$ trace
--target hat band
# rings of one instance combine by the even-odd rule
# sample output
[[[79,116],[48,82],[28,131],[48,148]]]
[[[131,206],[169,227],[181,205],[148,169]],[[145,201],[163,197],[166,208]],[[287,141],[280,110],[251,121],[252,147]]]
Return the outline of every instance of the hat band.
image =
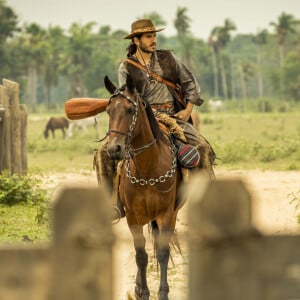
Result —
[[[150,27],[147,27],[139,29],[133,30],[131,34],[142,32],[151,32],[156,31],[156,28],[152,26],[148,26]]]

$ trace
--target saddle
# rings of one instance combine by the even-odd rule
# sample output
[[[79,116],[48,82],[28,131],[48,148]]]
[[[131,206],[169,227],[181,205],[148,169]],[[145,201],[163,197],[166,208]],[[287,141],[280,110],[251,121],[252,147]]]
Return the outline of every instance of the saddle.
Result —
[[[154,111],[154,114],[159,123],[159,125],[163,132],[171,139],[177,150],[176,152],[178,160],[181,166],[181,167],[189,169],[194,168],[198,166],[200,161],[200,155],[197,149],[193,145],[188,144],[182,128],[178,125],[175,119],[166,114],[160,112]]]

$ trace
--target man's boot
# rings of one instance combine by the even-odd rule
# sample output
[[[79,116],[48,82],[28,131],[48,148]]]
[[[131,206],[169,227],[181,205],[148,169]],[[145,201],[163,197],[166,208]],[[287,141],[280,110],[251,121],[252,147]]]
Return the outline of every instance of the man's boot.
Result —
[[[100,187],[105,186],[111,194],[112,198],[112,221],[119,220],[125,216],[125,211],[123,206],[119,198],[118,191],[118,186],[119,182],[118,177],[119,176],[116,171],[117,169],[117,165],[118,161],[111,160],[108,155],[106,149],[106,145],[103,145],[95,152],[94,157],[94,168],[96,169],[98,184]]]
[[[215,179],[215,175],[213,167],[215,158],[211,156],[215,155],[212,148],[205,138],[201,139],[201,143],[198,144],[197,148],[200,154],[200,162],[198,168],[207,173],[208,177],[212,179]]]

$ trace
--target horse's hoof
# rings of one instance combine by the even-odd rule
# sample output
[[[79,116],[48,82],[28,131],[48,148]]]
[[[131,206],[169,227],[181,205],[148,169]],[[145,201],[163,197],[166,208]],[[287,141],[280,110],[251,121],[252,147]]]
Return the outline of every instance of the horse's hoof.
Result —
[[[136,300],[149,300],[149,296],[150,296],[149,290],[143,290],[136,286],[135,289],[135,294]]]
[[[160,287],[158,295],[158,299],[161,300],[169,300],[168,294],[169,292],[169,287]]]
[[[159,293],[159,298],[157,299],[162,300],[169,300],[168,296],[168,292],[167,294],[165,293]]]

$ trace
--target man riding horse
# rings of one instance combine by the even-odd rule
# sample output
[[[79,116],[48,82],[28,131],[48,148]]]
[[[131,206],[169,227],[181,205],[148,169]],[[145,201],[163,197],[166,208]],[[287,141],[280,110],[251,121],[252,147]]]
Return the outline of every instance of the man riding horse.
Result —
[[[177,59],[170,50],[156,50],[157,40],[156,33],[162,31],[164,28],[157,29],[150,19],[141,19],[132,23],[131,28],[131,33],[123,38],[132,40],[127,48],[127,59],[120,64],[118,72],[119,78],[119,86],[125,84],[127,76],[131,76],[135,83],[137,90],[143,99],[149,103],[157,116],[161,114],[167,115],[175,119],[178,126],[183,130],[185,141],[175,141],[178,147],[181,146],[183,150],[177,153],[183,153],[181,157],[184,167],[200,169],[206,171],[212,179],[215,176],[212,168],[214,161],[215,155],[210,145],[207,141],[193,126],[191,120],[191,115],[194,105],[200,106],[204,101],[200,97],[200,88],[194,76],[187,66]],[[115,170],[115,164],[109,157],[104,145],[100,151],[101,163],[100,171],[102,180],[112,189],[113,185],[112,181]],[[113,220],[125,215],[121,203],[117,203],[118,209],[113,216]],[[196,159],[189,160],[188,156],[192,156]]]

